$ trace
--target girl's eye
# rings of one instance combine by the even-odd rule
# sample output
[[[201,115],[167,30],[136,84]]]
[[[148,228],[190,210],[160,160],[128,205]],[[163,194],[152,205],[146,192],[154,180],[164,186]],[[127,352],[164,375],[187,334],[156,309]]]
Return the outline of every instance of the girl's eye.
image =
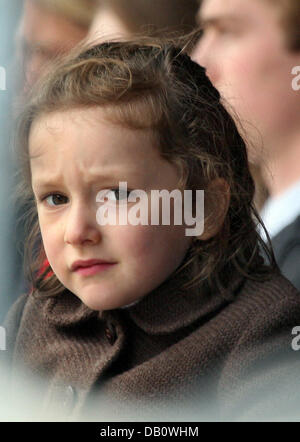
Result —
[[[126,190],[120,189],[116,188],[118,189],[112,189],[108,192],[107,197],[109,200],[114,201],[118,201],[127,200],[129,195],[131,191],[130,190]]]
[[[65,203],[67,199],[68,198],[64,196],[59,194],[51,194],[42,199],[45,200],[48,204],[50,206],[57,206]]]

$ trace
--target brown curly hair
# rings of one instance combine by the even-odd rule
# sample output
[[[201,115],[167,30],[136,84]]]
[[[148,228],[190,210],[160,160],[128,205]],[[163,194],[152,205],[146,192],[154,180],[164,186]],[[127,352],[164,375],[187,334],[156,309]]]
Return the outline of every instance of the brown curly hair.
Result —
[[[64,288],[55,275],[45,278],[51,269],[47,267],[41,276],[39,271],[45,258],[38,221],[37,212],[31,183],[30,160],[28,152],[28,140],[32,124],[38,116],[65,109],[98,106],[107,109],[108,115],[114,122],[133,129],[151,128],[156,136],[162,156],[182,170],[181,185],[188,189],[208,189],[209,183],[220,178],[228,184],[230,199],[227,212],[218,232],[208,240],[194,240],[186,257],[176,274],[184,269],[189,269],[189,280],[186,288],[204,283],[225,293],[235,276],[240,275],[251,278],[266,278],[276,267],[273,257],[257,233],[258,216],[252,204],[255,188],[249,171],[245,144],[232,118],[221,103],[219,94],[207,77],[204,69],[192,61],[182,48],[175,47],[173,43],[155,39],[144,39],[128,42],[109,42],[82,49],[61,62],[43,77],[31,95],[19,121],[17,150],[21,163],[20,181],[18,194],[27,208],[24,214],[28,231],[25,262],[26,272],[31,284],[40,294],[53,295],[61,292]],[[265,264],[261,256],[262,251],[269,262]],[[205,198],[215,197],[206,193]]]

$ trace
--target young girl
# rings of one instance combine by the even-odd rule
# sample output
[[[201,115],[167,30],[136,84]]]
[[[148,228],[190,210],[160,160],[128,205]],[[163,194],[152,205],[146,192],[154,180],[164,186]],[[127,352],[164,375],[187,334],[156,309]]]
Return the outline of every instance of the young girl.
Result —
[[[300,323],[300,297],[295,288],[277,272],[275,263],[265,264],[259,252],[264,246],[257,233],[252,202],[254,187],[248,168],[245,145],[232,119],[222,105],[219,94],[207,78],[204,69],[195,64],[183,50],[156,40],[104,43],[71,56],[46,76],[33,92],[20,121],[19,137],[20,155],[23,161],[22,198],[29,203],[27,258],[33,291],[16,302],[6,319],[7,343],[12,365],[40,375],[42,381],[38,393],[38,409],[60,418],[114,420],[147,418],[166,419],[170,417],[202,419],[211,410],[210,419],[244,417],[244,411],[258,413],[260,400],[280,404],[283,398],[274,399],[272,380],[291,380],[295,353],[291,347],[291,330]],[[174,192],[194,191],[190,217],[197,211],[196,190],[205,190],[204,229],[193,237],[186,234],[186,219],[180,224],[175,219],[177,212],[171,215],[169,224],[161,222],[165,208],[160,204],[159,223],[151,223],[153,211],[151,198],[153,190]],[[148,214],[147,222],[121,222],[134,208],[135,201],[129,195],[137,190],[143,191],[139,211]],[[98,211],[105,204],[118,210],[117,222],[102,222]],[[283,364],[277,365],[278,357],[284,357]],[[186,410],[194,410],[194,415],[185,415]],[[170,208],[178,207],[173,199]],[[48,263],[41,273],[46,258]]]

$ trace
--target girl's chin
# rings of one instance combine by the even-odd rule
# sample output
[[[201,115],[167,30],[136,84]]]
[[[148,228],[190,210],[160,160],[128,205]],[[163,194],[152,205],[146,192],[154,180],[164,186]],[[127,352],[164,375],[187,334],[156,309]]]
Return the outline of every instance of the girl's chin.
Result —
[[[99,311],[112,310],[120,308],[124,308],[128,306],[132,305],[138,301],[133,301],[129,299],[117,299],[107,295],[101,294],[97,291],[96,293],[82,293],[78,296],[85,305],[89,308],[93,310]]]

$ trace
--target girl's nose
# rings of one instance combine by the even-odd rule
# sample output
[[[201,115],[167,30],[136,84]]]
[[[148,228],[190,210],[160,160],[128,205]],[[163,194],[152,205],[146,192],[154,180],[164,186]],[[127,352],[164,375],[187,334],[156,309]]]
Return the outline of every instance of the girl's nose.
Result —
[[[101,239],[101,234],[100,230],[101,228],[98,224],[96,220],[96,211],[94,210],[86,204],[74,204],[68,212],[65,226],[64,239],[65,243],[75,245],[80,245],[97,244]]]

